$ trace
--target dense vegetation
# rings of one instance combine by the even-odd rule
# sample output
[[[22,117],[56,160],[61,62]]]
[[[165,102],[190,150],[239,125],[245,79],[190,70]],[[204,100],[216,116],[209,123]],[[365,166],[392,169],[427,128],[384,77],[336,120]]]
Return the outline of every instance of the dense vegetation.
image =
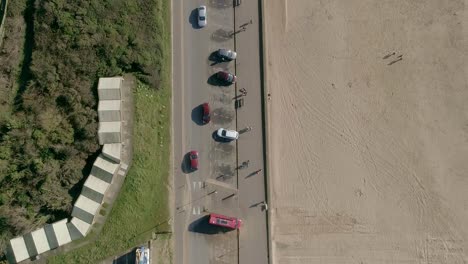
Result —
[[[140,84],[134,94],[135,105],[134,146],[133,162],[120,193],[101,232],[97,237],[93,231],[85,238],[91,243],[64,254],[58,255],[47,259],[47,263],[54,264],[64,264],[71,263],[78,264],[99,263],[107,257],[121,254],[131,248],[143,244],[150,239],[153,233],[169,233],[171,229],[168,223],[170,219],[168,204],[168,180],[170,152],[170,89],[155,90]],[[162,73],[162,87],[169,87],[169,70]],[[159,234],[159,238],[165,240],[170,239],[170,236]],[[162,255],[162,259],[170,259],[170,256]],[[167,69],[170,63],[166,63]]]
[[[97,141],[96,85],[99,77],[120,75],[124,72],[132,72],[151,87],[158,88],[160,84],[163,50],[161,37],[164,29],[159,27],[164,23],[155,23],[156,15],[161,13],[159,0],[15,0],[12,8],[21,12],[26,22],[26,34],[22,63],[19,67],[14,98],[11,102],[11,112],[0,115],[0,234],[2,251],[5,241],[13,236],[28,232],[47,222],[52,222],[68,216],[74,199],[79,190],[99,147]]]

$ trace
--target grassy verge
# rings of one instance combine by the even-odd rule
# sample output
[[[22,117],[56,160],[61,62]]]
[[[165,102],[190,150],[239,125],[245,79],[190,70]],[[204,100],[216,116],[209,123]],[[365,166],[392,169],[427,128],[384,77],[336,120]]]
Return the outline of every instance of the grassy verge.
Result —
[[[161,36],[163,50],[161,74],[161,89],[155,90],[144,84],[139,83],[134,94],[135,98],[134,147],[133,165],[130,169],[119,196],[116,201],[101,234],[95,241],[71,252],[49,258],[47,263],[95,263],[108,257],[119,253],[149,239],[152,232],[167,232],[171,230],[168,221],[170,215],[168,204],[168,185],[170,166],[170,101],[171,96],[170,77],[170,1],[163,0],[163,8],[168,11],[163,13],[165,17],[155,20],[159,23],[165,23],[166,33]],[[170,236],[162,236],[162,237],[170,240]]]

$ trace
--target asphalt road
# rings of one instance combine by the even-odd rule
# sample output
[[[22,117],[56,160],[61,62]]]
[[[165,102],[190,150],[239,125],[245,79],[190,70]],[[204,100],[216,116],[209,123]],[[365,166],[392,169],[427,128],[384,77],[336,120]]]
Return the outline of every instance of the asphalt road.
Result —
[[[268,257],[266,227],[266,214],[257,204],[265,199],[265,190],[263,174],[249,176],[253,169],[263,168],[261,117],[261,100],[259,72],[258,17],[258,6],[249,11],[248,5],[258,5],[257,0],[244,4],[246,16],[253,20],[252,24],[239,34],[252,35],[253,43],[242,45],[229,34],[238,29],[235,24],[235,13],[231,0],[187,0],[172,2],[173,62],[173,138],[175,205],[174,231],[175,235],[174,263],[267,263]],[[239,217],[247,221],[240,231],[223,232],[206,224],[206,214],[213,212]],[[247,123],[254,127],[252,131],[242,134],[238,142],[217,142],[213,137],[216,130],[221,127],[240,130],[239,124],[243,125]],[[245,82],[239,79],[239,85],[219,86],[213,80],[212,75],[220,70],[236,71],[242,63]],[[235,62],[225,63],[215,63],[209,59],[212,52],[220,48],[234,49],[238,44],[245,54]],[[199,160],[200,166],[198,171],[192,172],[188,170],[186,154],[191,150],[197,150],[200,154]],[[247,85],[248,95],[244,100],[250,103],[235,111],[233,98],[240,93],[235,90],[242,88],[240,85]],[[199,105],[205,102],[210,103],[212,114],[212,122],[206,125],[200,125],[201,114]],[[203,4],[207,6],[207,27],[198,29],[196,8]],[[218,180],[240,190],[237,196],[229,196],[232,191],[221,186],[205,185],[207,179]],[[251,160],[247,169],[237,170],[237,166],[245,159]],[[254,75],[248,78],[250,70]],[[248,113],[255,111],[250,118]]]

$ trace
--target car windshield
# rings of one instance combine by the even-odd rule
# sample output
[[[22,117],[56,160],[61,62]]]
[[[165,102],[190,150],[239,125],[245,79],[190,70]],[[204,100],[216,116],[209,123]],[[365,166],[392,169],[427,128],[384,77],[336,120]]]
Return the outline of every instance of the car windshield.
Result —
[[[197,157],[197,155],[196,154],[192,154],[191,157],[192,159],[196,159]]]
[[[223,130],[221,134],[224,136],[226,136],[227,132],[226,130]]]
[[[205,17],[201,16],[200,19],[200,20],[204,21],[202,20],[205,20]]]
[[[227,225],[228,225],[229,222],[227,220],[221,219],[218,218],[217,221],[218,224]]]

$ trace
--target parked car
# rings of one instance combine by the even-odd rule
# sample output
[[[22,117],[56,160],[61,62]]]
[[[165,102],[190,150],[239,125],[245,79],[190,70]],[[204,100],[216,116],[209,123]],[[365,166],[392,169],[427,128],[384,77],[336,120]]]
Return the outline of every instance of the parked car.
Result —
[[[211,119],[210,112],[210,107],[208,103],[204,103],[203,102],[202,107],[203,112],[202,119],[203,124],[205,124],[209,123]]]
[[[218,71],[216,75],[218,79],[224,82],[231,83],[229,84],[235,83],[237,78],[236,77],[235,75],[225,71]]]
[[[206,12],[206,6],[202,5],[203,6],[198,7],[198,23],[199,27],[205,27],[207,25]]]
[[[218,129],[217,134],[218,137],[230,140],[237,140],[239,137],[239,132],[238,132],[234,130],[228,130],[223,128],[219,128],[221,129]]]
[[[209,224],[213,225],[227,228],[232,229],[239,229],[242,225],[242,220],[238,218],[225,216],[219,214],[211,213],[209,217]]]
[[[230,61],[236,59],[237,55],[238,54],[234,51],[227,49],[220,49],[217,51],[217,55],[219,58],[220,59],[224,61]]]
[[[189,152],[190,166],[192,170],[197,170],[198,168],[198,159],[199,155],[198,151],[193,150]]]

